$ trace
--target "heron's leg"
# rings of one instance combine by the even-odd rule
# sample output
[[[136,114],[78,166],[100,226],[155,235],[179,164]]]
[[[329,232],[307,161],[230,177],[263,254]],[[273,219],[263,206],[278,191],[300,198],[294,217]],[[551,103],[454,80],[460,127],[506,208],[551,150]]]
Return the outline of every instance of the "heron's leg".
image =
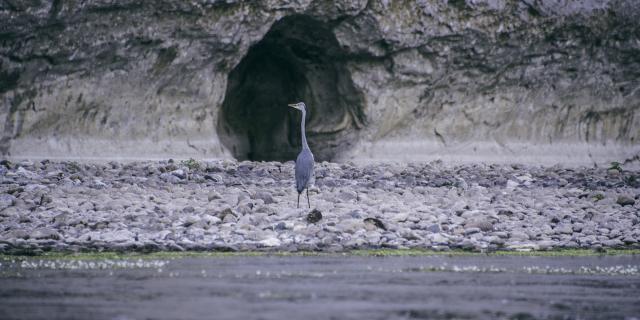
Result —
[[[297,204],[297,208],[299,208],[299,205],[300,193],[298,193],[298,199]]]
[[[308,203],[309,209],[310,207],[310,202],[308,189],[307,187],[306,191]]]

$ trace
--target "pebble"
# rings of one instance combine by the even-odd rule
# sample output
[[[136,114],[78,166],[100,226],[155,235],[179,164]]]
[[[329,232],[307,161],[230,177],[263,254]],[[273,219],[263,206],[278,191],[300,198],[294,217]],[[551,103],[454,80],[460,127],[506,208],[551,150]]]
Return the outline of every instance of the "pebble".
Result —
[[[215,191],[212,191],[208,193],[207,197],[208,201],[212,201],[215,200],[220,199],[222,198],[220,194],[219,193]]]
[[[439,245],[448,245],[449,243],[449,239],[441,234],[440,233],[436,233],[434,234],[430,234],[428,237],[429,240],[433,243]]]
[[[10,194],[0,194],[0,210],[2,210],[6,208],[14,205],[16,200],[16,197]]]
[[[530,238],[528,234],[522,231],[512,231],[514,232],[510,232],[509,237],[510,239],[521,240],[529,240]]]
[[[134,233],[128,230],[116,230],[114,231],[110,231],[104,232],[100,234],[100,239],[107,242],[112,243],[117,243],[128,242],[133,241],[135,237]]]
[[[367,225],[370,226],[384,230],[388,230],[387,229],[384,223],[380,220],[376,218],[366,218],[362,221]]]
[[[633,198],[625,196],[619,196],[616,201],[616,203],[622,206],[632,206],[635,204],[635,200]]]
[[[272,236],[260,241],[260,243],[262,246],[269,247],[275,247],[280,246],[281,242],[278,238]]]
[[[39,228],[30,233],[29,237],[32,239],[41,240],[46,239],[50,239],[57,240],[61,239],[61,235],[54,229],[50,228]]]
[[[310,190],[312,212],[296,208],[296,193],[293,187],[293,163],[241,162],[226,160],[200,162],[198,166],[186,166],[181,162],[80,163],[70,162],[20,162],[0,166],[0,229],[1,252],[28,248],[32,250],[52,250],[72,246],[78,250],[99,248],[116,250],[147,247],[168,250],[191,250],[220,247],[236,250],[343,250],[374,247],[484,250],[488,249],[530,250],[578,247],[586,248],[639,247],[640,207],[632,195],[640,194],[639,186],[626,183],[606,169],[486,165],[477,164],[448,167],[441,163],[414,165],[385,164],[360,166],[350,164],[316,163],[316,184]],[[624,173],[637,176],[639,172],[625,168]]]
[[[222,222],[225,223],[234,223],[238,222],[238,217],[233,214],[227,214],[229,215],[225,215],[222,219]]]
[[[315,223],[319,222],[322,218],[322,213],[318,210],[316,209],[314,209],[308,214],[306,219],[308,223]]]
[[[515,181],[512,180],[508,180],[506,184],[506,188],[510,190],[512,190],[519,186],[519,183]]]
[[[180,178],[176,176],[169,173],[163,173],[158,177],[162,180],[173,184],[180,182]]]
[[[476,227],[472,227],[470,228],[466,228],[464,231],[464,233],[466,236],[481,232],[481,229]]]
[[[261,192],[256,192],[254,199],[258,199],[263,200],[264,204],[269,205],[267,204],[272,204],[276,202],[270,193],[265,192],[263,191],[259,191]]]
[[[432,224],[428,226],[426,230],[432,233],[439,233],[441,230],[441,228],[439,224]]]
[[[174,176],[178,177],[180,179],[184,179],[186,178],[186,174],[184,170],[180,169],[178,169],[170,172]]]
[[[476,228],[480,230],[485,232],[494,230],[493,229],[493,225],[490,220],[484,219],[480,219],[482,220],[474,220],[470,221],[465,224],[465,228],[472,228],[470,229]]]

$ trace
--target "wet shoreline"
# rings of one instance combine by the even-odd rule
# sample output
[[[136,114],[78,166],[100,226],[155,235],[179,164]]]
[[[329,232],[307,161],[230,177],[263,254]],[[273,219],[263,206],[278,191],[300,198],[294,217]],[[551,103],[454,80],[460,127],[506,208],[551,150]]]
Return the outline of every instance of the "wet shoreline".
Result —
[[[51,259],[2,260],[0,267],[0,311],[6,319],[44,319],[54,315],[59,318],[128,319],[193,319],[210,318],[213,311],[218,319],[280,319],[289,316],[312,319],[415,319],[631,319],[640,312],[638,305],[640,255],[628,255],[601,257],[436,256],[386,257],[329,255],[319,256],[269,256],[229,256],[221,258],[203,257],[136,259],[93,259],[85,260]]]

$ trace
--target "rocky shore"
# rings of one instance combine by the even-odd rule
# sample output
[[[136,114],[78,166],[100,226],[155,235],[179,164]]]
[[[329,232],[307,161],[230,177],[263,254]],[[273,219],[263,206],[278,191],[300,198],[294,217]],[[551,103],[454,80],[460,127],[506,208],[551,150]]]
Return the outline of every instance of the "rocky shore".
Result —
[[[0,163],[0,253],[36,253],[44,251],[120,250],[141,251],[172,250],[271,250],[294,251],[303,250],[342,251],[360,248],[421,248],[438,250],[465,249],[477,251],[508,250],[543,250],[565,248],[640,248],[640,172],[627,170],[615,164],[610,168],[575,168],[514,165],[474,165],[448,166],[442,162],[362,165],[317,162],[315,184],[310,190],[311,209],[307,208],[306,196],[301,197],[300,209],[296,208],[297,195],[293,187],[293,162],[177,161],[110,163],[31,161],[12,162],[5,160]]]

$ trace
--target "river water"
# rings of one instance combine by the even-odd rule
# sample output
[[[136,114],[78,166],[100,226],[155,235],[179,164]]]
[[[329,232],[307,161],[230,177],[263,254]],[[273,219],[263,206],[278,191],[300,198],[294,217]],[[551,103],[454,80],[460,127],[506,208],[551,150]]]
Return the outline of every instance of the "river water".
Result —
[[[326,319],[640,319],[640,256],[564,257],[464,256],[371,257],[332,255],[315,256],[243,256],[164,259],[92,260],[46,259],[0,260],[0,319]]]

